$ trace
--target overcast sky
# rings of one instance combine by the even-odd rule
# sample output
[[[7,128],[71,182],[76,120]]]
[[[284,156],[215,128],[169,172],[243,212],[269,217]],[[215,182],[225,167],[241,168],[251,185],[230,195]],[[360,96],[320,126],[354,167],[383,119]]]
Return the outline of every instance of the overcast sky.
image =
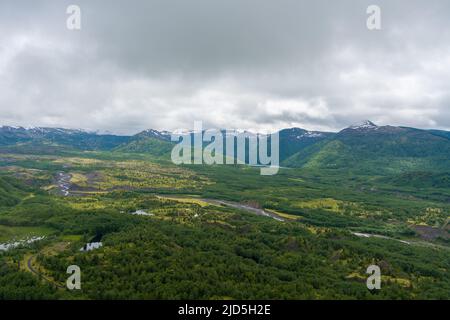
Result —
[[[350,0],[323,1],[279,0],[135,0],[131,1],[97,0],[52,0],[2,0],[0,4],[0,124],[5,125],[69,127],[128,134],[149,128],[173,130],[183,128],[192,128],[194,120],[202,120],[205,127],[250,129],[254,130],[275,129],[296,126],[313,130],[338,130],[368,118],[376,123],[431,128],[450,129],[450,1]],[[71,3],[81,7],[81,31],[71,31],[66,28],[66,9]],[[366,28],[367,6],[374,3],[381,7],[381,30],[371,31]]]

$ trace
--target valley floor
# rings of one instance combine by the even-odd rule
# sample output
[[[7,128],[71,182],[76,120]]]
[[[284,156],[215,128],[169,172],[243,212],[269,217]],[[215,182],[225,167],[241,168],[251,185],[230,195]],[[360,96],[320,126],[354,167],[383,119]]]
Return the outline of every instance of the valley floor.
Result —
[[[0,249],[0,299],[19,299],[450,299],[450,236],[449,232],[450,186],[419,188],[386,176],[371,176],[350,172],[283,169],[275,176],[259,176],[259,169],[243,166],[175,166],[165,160],[121,153],[81,152],[77,154],[44,156],[21,154],[2,154],[0,161],[0,242],[5,250]],[[366,289],[367,267],[374,264],[381,268],[383,289],[372,291]],[[82,273],[82,289],[70,291],[65,286],[69,265],[78,265]],[[79,251],[88,243],[102,243],[88,251]],[[37,236],[39,241],[25,242]],[[13,248],[10,244],[25,241]]]

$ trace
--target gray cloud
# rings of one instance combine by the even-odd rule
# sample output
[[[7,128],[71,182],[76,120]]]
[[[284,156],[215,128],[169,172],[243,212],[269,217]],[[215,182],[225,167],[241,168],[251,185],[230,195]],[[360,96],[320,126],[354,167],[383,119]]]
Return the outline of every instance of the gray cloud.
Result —
[[[239,0],[217,1],[205,0],[117,1],[95,0],[39,1],[3,1],[0,5],[0,123],[14,125],[43,125],[96,129],[121,133],[134,133],[145,128],[172,129],[192,127],[194,120],[203,120],[207,126],[261,130],[293,126],[322,130],[337,130],[368,117],[377,123],[450,129],[450,117],[448,106],[450,71],[450,3],[446,1],[359,1]],[[368,31],[366,27],[366,7],[375,3],[382,8],[382,31]],[[82,11],[82,31],[66,30],[66,9],[69,4],[78,4]]]

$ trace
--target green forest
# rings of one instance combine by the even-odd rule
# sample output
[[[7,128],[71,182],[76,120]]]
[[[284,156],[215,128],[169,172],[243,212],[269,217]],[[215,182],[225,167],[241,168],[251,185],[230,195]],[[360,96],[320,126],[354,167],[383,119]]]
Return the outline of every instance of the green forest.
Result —
[[[341,170],[286,168],[274,176],[261,176],[258,169],[243,165],[223,166],[176,166],[161,157],[135,153],[93,151],[71,152],[50,155],[2,153],[0,172],[0,243],[6,244],[33,237],[43,237],[38,241],[25,244],[0,252],[0,299],[450,299],[449,196],[448,174],[423,172],[377,175]],[[366,268],[375,264],[381,267],[381,290],[368,290]],[[81,268],[81,290],[66,289],[67,268],[72,264]],[[102,246],[92,251],[79,251],[87,243],[101,241]]]

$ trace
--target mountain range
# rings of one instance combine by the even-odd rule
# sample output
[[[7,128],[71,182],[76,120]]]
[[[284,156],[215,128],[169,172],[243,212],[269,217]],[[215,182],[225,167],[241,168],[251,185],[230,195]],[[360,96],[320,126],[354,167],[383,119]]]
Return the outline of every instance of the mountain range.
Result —
[[[379,126],[368,120],[359,124],[350,126],[336,133],[330,132],[310,131],[299,128],[284,129],[279,131],[280,143],[280,161],[283,166],[290,167],[299,167],[315,169],[347,169],[367,171],[380,174],[387,173],[419,170],[432,171],[450,171],[450,132],[441,130],[426,130],[406,127],[392,126]],[[131,136],[123,136],[69,129],[35,127],[31,128],[4,126],[0,128],[0,153],[40,153],[47,154],[55,152],[75,150],[88,151],[110,151],[132,153],[144,153],[160,157],[167,157],[175,144],[170,141],[170,132],[150,129]]]

